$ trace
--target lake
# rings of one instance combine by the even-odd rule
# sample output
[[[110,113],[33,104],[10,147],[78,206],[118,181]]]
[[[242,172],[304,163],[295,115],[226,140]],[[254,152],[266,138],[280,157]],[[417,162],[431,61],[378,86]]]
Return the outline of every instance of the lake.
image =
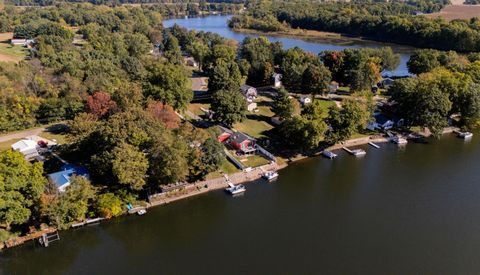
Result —
[[[2,253],[0,257],[0,273],[7,274],[313,274],[476,274],[480,272],[480,175],[477,170],[480,165],[480,144],[477,133],[469,143],[450,135],[423,144],[409,143],[404,149],[392,144],[381,144],[381,149],[362,147],[368,152],[364,158],[356,158],[339,151],[337,160],[314,158],[295,163],[280,171],[279,179],[272,183],[260,181],[248,183],[245,196],[234,198],[220,190],[149,210],[145,216],[126,216],[97,225],[69,231],[60,232],[61,241],[52,243],[49,248],[36,247],[31,243]]]
[[[346,38],[340,43],[336,43],[323,39],[299,39],[288,37],[283,37],[264,35],[273,42],[279,41],[286,48],[298,47],[310,52],[317,53],[327,50],[342,50],[346,48],[355,48],[370,47],[375,48],[387,46],[391,47],[394,52],[400,54],[400,65],[393,71],[386,71],[383,75],[406,76],[410,75],[406,64],[415,49],[411,47],[398,45],[365,40],[351,39]],[[257,37],[258,35],[234,32],[228,27],[227,22],[231,16],[219,15],[215,16],[171,19],[163,21],[165,27],[170,27],[175,24],[190,29],[201,31],[217,33],[222,36],[227,38],[236,40],[240,42],[246,37],[252,36]]]

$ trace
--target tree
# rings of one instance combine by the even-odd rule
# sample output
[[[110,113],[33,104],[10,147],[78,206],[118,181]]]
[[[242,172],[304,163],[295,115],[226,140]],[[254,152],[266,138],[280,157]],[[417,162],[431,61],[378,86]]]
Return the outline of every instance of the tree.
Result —
[[[242,94],[238,91],[229,91],[221,90],[214,93],[212,97],[211,109],[213,112],[213,116],[214,120],[224,123],[229,126],[231,126],[235,123],[240,122],[247,116],[245,115],[246,109],[246,100]]]
[[[279,131],[282,136],[287,140],[290,145],[304,149],[308,150],[311,149],[315,149],[324,138],[324,134],[327,128],[326,124],[321,120],[309,120],[303,117],[298,116],[294,116],[285,120],[279,127]]]
[[[278,94],[273,103],[272,111],[276,114],[275,115],[282,119],[286,119],[292,117],[294,113],[300,109],[300,107],[298,103],[295,99],[291,98],[290,97],[286,89],[282,88],[278,89]]]
[[[438,60],[438,51],[426,49],[422,49],[414,52],[407,63],[408,68],[410,73],[417,74],[417,75],[423,73],[429,72],[436,68],[440,66],[440,62]]]
[[[148,105],[147,109],[150,114],[151,114],[156,118],[163,122],[166,128],[170,129],[174,129],[179,127],[180,121],[181,123],[180,118],[175,112],[172,107],[166,104],[164,104],[160,102],[150,102]]]
[[[112,152],[113,156],[112,165],[112,171],[113,175],[117,178],[119,184],[127,186],[134,190],[141,190],[146,183],[147,173],[149,165],[148,160],[144,153],[140,151],[135,147],[128,144],[124,143],[117,146]]]
[[[171,33],[167,32],[164,37],[164,55],[168,62],[174,65],[181,65],[182,63],[182,57],[178,39],[174,36]]]
[[[95,199],[96,191],[88,179],[82,176],[72,176],[70,179],[71,184],[67,187],[65,192],[61,193],[46,205],[47,210],[47,214],[51,222],[60,229],[67,229],[73,222],[85,219],[88,209],[90,200]]]
[[[122,207],[123,203],[121,199],[114,194],[112,193],[107,193],[99,195],[96,201],[95,207],[97,214],[103,217],[108,219],[109,218],[119,216],[123,211]]]
[[[25,160],[24,156],[20,153],[12,150],[8,150],[0,153],[0,223],[4,224],[9,231],[11,225],[19,225],[29,221],[33,208],[37,206],[41,195],[47,182],[43,174],[43,167],[41,163],[37,162],[33,164]]]
[[[329,70],[325,66],[321,65],[310,64],[304,72],[302,82],[302,92],[314,95],[320,94],[324,95],[328,91],[331,80],[331,74]]]
[[[156,136],[152,146],[149,151],[150,166],[149,167],[149,176],[151,180],[156,186],[185,181],[189,172],[187,158],[188,152],[188,148],[186,144],[177,140],[175,136],[169,133],[165,133]]]
[[[156,63],[148,68],[148,75],[145,89],[147,94],[155,100],[160,101],[173,107],[177,110],[183,110],[192,99],[193,97],[193,93],[191,89],[187,87],[188,79],[181,66],[163,63]]]
[[[117,110],[117,106],[116,102],[112,100],[109,94],[104,92],[97,92],[87,98],[86,105],[87,112],[93,115],[98,119],[101,119],[113,114]]]
[[[199,41],[196,41],[187,47],[187,51],[199,64],[199,68],[202,69],[203,67],[204,62],[207,56],[209,55],[210,51],[209,47],[205,44],[204,43]]]
[[[242,77],[238,65],[233,61],[228,62],[223,60],[219,60],[214,68],[212,69],[209,77],[208,86],[209,91],[215,92],[216,91],[223,90],[236,91],[240,89],[240,83],[241,85]]]
[[[330,130],[326,133],[326,140],[331,143],[345,140],[351,137],[355,133],[359,131],[364,129],[366,125],[370,118],[371,114],[369,113],[366,105],[359,102],[358,101],[348,100],[343,105],[341,109],[337,106],[333,106],[330,108],[326,123],[330,126]]]
[[[220,165],[225,158],[224,150],[224,146],[214,137],[209,137],[202,145],[202,152],[201,161],[205,166],[205,174],[215,171],[219,169]]]

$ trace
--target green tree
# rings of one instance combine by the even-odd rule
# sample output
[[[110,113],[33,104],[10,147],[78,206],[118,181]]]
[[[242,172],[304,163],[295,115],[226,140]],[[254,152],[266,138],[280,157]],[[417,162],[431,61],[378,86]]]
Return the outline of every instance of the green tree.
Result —
[[[352,100],[348,100],[343,104],[342,109],[336,106],[332,106],[329,111],[326,123],[330,126],[330,130],[326,133],[326,141],[332,143],[345,140],[351,137],[355,133],[359,131],[364,129],[371,116],[366,105],[357,101]]]
[[[32,213],[32,210],[39,205],[39,200],[47,181],[43,175],[43,168],[42,164],[37,162],[33,164],[25,160],[24,156],[20,153],[12,150],[8,150],[0,153],[0,223],[4,224],[9,231],[11,225],[19,225],[28,221]]]
[[[175,136],[169,133],[163,133],[162,135],[157,135],[149,152],[150,163],[149,168],[149,179],[157,186],[172,183],[186,181],[189,172],[187,159],[188,151],[187,144],[178,141]]]
[[[175,65],[181,65],[182,63],[182,58],[181,51],[178,40],[176,37],[169,33],[166,33],[166,34],[164,38],[164,55],[168,62]]]
[[[208,173],[215,171],[219,169],[220,165],[225,158],[224,150],[224,146],[214,137],[209,137],[202,145],[202,152],[201,161],[205,166],[205,172]]]
[[[278,90],[278,94],[273,103],[272,110],[275,114],[277,116],[282,119],[286,119],[292,117],[296,111],[300,108],[297,101],[289,96],[287,90],[282,87]]]
[[[98,196],[98,197],[95,204],[95,208],[98,215],[107,219],[113,217],[119,216],[123,211],[122,207],[123,203],[121,199],[119,197],[112,193],[106,193]]]
[[[438,60],[439,52],[435,50],[426,49],[422,49],[414,52],[407,63],[407,66],[410,72],[417,75],[423,73],[429,72],[441,65]]]
[[[246,100],[244,96],[238,91],[229,91],[221,90],[214,93],[212,97],[211,109],[213,112],[213,116],[216,121],[224,123],[229,126],[231,126],[235,123],[240,122],[246,117]]]
[[[67,229],[73,222],[85,219],[89,206],[90,201],[94,199],[96,195],[96,190],[91,184],[89,180],[82,176],[72,176],[70,179],[71,184],[67,187],[65,192],[61,193],[52,201],[47,205],[47,214],[51,222],[60,229]]]
[[[187,87],[188,79],[181,66],[163,63],[157,63],[148,68],[148,77],[145,89],[147,94],[155,100],[160,101],[173,107],[177,110],[183,110],[193,98],[193,93],[191,89]]]
[[[145,184],[147,175],[148,167],[148,160],[143,152],[139,151],[137,147],[124,143],[117,146],[112,152],[113,156],[112,165],[112,172],[113,174],[121,185],[125,185],[129,187],[134,190],[141,190]]]
[[[202,42],[198,41],[196,41],[187,47],[187,51],[199,64],[199,68],[202,69],[206,58],[210,53],[210,50],[208,46]]]
[[[219,60],[214,68],[212,69],[209,77],[208,86],[209,91],[216,92],[214,91],[224,90],[235,91],[239,90],[242,79],[241,73],[237,64],[232,61],[228,62],[223,60]]]
[[[280,133],[290,145],[307,150],[317,148],[320,142],[323,140],[325,131],[326,131],[327,127],[323,120],[309,120],[303,117],[298,116],[294,116],[285,120],[279,127],[279,131]]]
[[[302,92],[314,95],[321,94],[323,95],[328,92],[330,81],[331,83],[331,74],[329,70],[325,66],[321,65],[310,64],[306,69],[303,74],[302,79]]]

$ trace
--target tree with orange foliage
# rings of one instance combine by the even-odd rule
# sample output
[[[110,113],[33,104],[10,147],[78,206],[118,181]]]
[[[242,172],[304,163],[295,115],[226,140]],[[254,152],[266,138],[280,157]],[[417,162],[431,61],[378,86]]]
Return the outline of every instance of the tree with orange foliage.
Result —
[[[99,119],[105,118],[116,112],[117,106],[116,102],[112,100],[109,94],[104,92],[96,92],[92,95],[87,97],[86,106],[87,112],[93,115]]]
[[[175,112],[173,108],[169,105],[161,103],[161,102],[154,101],[150,103],[149,102],[147,109],[149,113],[150,113],[156,118],[163,122],[168,129],[171,129],[178,128],[180,123],[180,119],[179,117]]]

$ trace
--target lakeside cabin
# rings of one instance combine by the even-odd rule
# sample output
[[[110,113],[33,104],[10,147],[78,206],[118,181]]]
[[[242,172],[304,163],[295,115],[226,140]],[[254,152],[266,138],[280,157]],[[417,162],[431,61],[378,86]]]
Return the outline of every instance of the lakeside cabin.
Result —
[[[54,184],[57,188],[59,192],[65,192],[66,188],[71,184],[70,179],[74,175],[78,176],[82,176],[88,179],[89,179],[89,175],[88,171],[85,167],[79,166],[75,166],[70,164],[66,164],[61,167],[61,171],[56,172],[54,173],[48,174],[48,178],[50,182]]]
[[[240,132],[234,132],[229,138],[229,143],[237,150],[246,155],[250,154],[254,154],[256,152],[255,143],[256,143],[255,139],[251,138],[245,134],[244,134]]]

